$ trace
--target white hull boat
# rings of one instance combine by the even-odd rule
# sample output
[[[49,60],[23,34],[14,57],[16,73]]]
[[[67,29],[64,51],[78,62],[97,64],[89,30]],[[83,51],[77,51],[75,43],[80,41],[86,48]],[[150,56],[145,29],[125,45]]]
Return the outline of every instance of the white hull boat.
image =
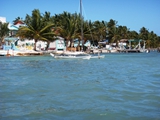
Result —
[[[7,54],[7,52],[0,52],[0,56],[6,56]]]
[[[0,56],[16,56],[16,52],[12,50],[0,50]]]
[[[74,54],[76,53],[73,54],[69,53],[71,54],[67,53],[68,54],[64,53],[58,55],[50,53],[51,56],[57,59],[90,59],[91,57],[91,55],[82,53],[80,54]]]

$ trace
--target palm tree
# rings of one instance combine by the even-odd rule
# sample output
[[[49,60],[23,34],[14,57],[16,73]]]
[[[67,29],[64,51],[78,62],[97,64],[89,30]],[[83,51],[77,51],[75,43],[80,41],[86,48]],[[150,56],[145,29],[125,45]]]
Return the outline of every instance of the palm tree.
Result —
[[[139,38],[139,34],[135,31],[128,31],[128,39],[138,39]]]
[[[84,42],[85,44],[86,40],[93,40],[94,31],[93,24],[91,21],[84,21],[83,26],[83,30],[84,34],[83,32],[84,36]]]
[[[117,27],[117,21],[116,21],[112,19],[110,19],[110,20],[107,24],[107,36],[109,40],[109,43],[116,42],[117,38],[118,40],[120,36],[118,32],[119,32],[118,28]]]
[[[27,15],[26,17],[28,18],[24,21],[28,21],[26,22],[26,26],[20,27],[17,33],[17,35],[24,38],[33,39],[35,40],[34,49],[35,51],[36,49],[36,44],[38,40],[47,41],[51,40],[49,39],[54,39],[55,34],[52,30],[51,32],[52,29],[51,28],[55,25],[52,23],[49,22],[51,21],[46,21],[44,24],[43,20],[44,20],[42,15],[41,17],[40,11],[37,9],[36,9],[32,11],[32,16]]]
[[[27,14],[24,21],[25,24],[30,24],[32,19],[32,17],[31,16]]]
[[[8,25],[10,23],[4,23],[0,22],[0,47],[4,41],[5,36],[8,34],[9,30]]]
[[[78,22],[79,18],[79,15],[77,13],[73,14],[68,13],[66,12],[61,13],[63,14],[55,15],[54,21],[57,26],[56,29],[57,32],[58,30],[59,35],[64,38],[66,42],[66,46],[68,46],[68,42],[70,41],[70,47],[71,47],[73,40],[79,37],[79,35],[77,31],[79,30]]]
[[[110,40],[110,43],[116,43],[117,44],[119,42],[117,41],[121,39],[120,33],[119,35],[120,31],[121,30],[117,27],[115,27],[111,29],[110,32],[111,37],[112,36]]]
[[[147,44],[145,45],[149,48],[152,48],[150,47],[154,48],[158,47],[158,36],[152,31],[148,33],[148,39],[146,41]]]
[[[46,22],[51,21],[51,16],[50,12],[45,12],[45,14],[43,14],[43,22],[44,22],[48,23]]]
[[[94,36],[96,36],[98,42],[99,41],[106,39],[107,31],[107,22],[103,21],[99,22],[101,21],[95,21],[93,24],[94,28],[93,32],[94,30],[93,34],[94,32]]]
[[[129,37],[129,29],[125,26],[118,26],[119,32],[119,36],[120,34],[121,39],[128,39]]]
[[[140,31],[139,35],[140,39],[147,40],[148,38],[149,31],[144,27],[143,26],[140,30]]]

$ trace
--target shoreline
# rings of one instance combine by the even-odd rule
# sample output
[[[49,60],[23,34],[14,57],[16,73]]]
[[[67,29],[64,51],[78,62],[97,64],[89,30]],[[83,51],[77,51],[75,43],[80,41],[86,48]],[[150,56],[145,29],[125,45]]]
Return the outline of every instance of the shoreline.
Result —
[[[65,51],[59,51],[51,50],[41,51],[27,50],[8,50],[10,51],[6,50],[0,50],[0,56],[8,56],[6,55],[11,56],[31,56],[44,55],[52,53],[56,54],[60,54],[64,52]],[[107,53],[105,54],[110,53],[121,53],[117,51],[111,52],[107,50],[103,49],[94,49],[96,50],[86,51],[86,53],[92,54],[103,53]],[[156,51],[156,49],[150,49],[150,51]]]

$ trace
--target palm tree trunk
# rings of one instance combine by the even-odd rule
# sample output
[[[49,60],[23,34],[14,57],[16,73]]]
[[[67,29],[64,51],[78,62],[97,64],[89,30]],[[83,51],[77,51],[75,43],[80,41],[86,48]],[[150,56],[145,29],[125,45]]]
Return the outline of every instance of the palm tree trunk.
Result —
[[[0,37],[0,47],[2,45],[2,41]]]
[[[1,47],[4,43],[4,38],[3,36],[0,40],[0,45]]]
[[[80,40],[78,40],[77,51],[80,51]]]
[[[36,45],[38,41],[39,40],[35,39],[34,49],[36,52]]]
[[[0,40],[0,48],[2,46],[2,42]]]
[[[50,41],[47,41],[46,51],[47,50],[48,50],[50,43]]]
[[[72,47],[72,40],[70,40],[70,47]]]

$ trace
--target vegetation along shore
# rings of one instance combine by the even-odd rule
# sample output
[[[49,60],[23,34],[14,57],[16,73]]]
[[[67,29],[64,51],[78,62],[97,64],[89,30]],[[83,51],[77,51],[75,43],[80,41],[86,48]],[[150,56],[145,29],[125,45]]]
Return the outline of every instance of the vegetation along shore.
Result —
[[[146,48],[156,48],[160,47],[160,36],[159,36],[153,32],[155,31],[150,31],[146,28],[144,27],[140,28],[139,32],[135,31],[131,31],[127,26],[118,25],[118,21],[111,19],[108,22],[104,20],[105,21],[96,21],[86,20],[82,17],[81,17],[79,13],[69,13],[65,11],[62,13],[53,15],[52,17],[50,12],[46,12],[42,15],[39,9],[34,9],[31,15],[27,14],[24,20],[20,17],[17,17],[14,21],[13,19],[13,24],[20,22],[24,25],[20,27],[19,28],[15,35],[14,33],[13,35],[9,35],[8,23],[4,23],[0,22],[0,45],[1,47],[4,43],[4,38],[8,36],[11,37],[17,37],[21,40],[30,39],[28,40],[33,40],[36,42],[33,46],[33,50],[36,50],[36,43],[39,41],[43,41],[47,43],[46,47],[46,51],[48,48],[50,43],[57,39],[57,37],[61,37],[64,38],[65,44],[67,46],[72,47],[73,40],[78,39],[79,41],[78,47],[80,46],[81,34],[81,21],[83,24],[83,37],[84,41],[83,43],[84,45],[87,40],[90,40],[92,45],[98,46],[98,42],[105,40],[108,40],[108,44],[116,43],[116,44],[122,39],[141,39],[146,41]]]

